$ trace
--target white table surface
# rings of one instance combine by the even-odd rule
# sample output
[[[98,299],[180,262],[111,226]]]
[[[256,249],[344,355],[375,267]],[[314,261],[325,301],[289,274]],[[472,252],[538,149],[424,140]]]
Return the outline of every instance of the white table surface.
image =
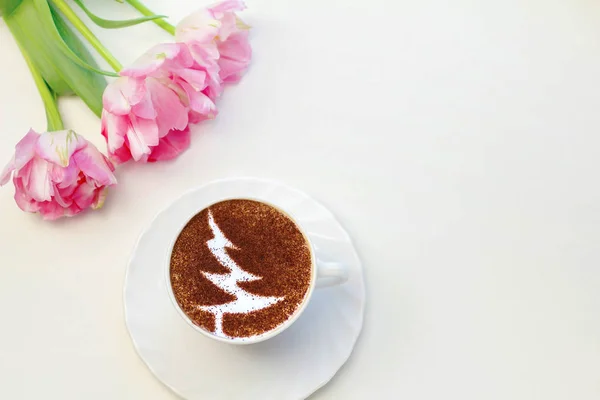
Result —
[[[245,20],[252,26],[253,66],[239,85],[228,88],[219,104],[220,117],[195,129],[192,147],[175,162],[152,165],[128,165],[118,170],[119,184],[101,211],[52,224],[18,210],[12,199],[13,185],[0,189],[0,399],[174,399],[173,395],[151,375],[134,351],[123,321],[122,288],[127,259],[139,233],[157,212],[188,189],[217,178],[244,175],[273,178],[305,190],[331,208],[353,236],[365,266],[368,300],[363,333],[348,364],[313,399],[597,400],[600,396],[600,87],[600,4],[596,0],[548,1],[536,0],[468,1],[249,0]],[[6,25],[0,22],[0,161],[9,161],[13,147],[30,126],[43,131],[45,119],[41,102]],[[120,31],[96,30],[124,63],[167,35],[151,24]],[[76,98],[60,102],[67,125],[102,146],[98,121]],[[155,10],[171,15],[174,23],[200,3],[196,1],[148,2]],[[125,4],[97,0],[88,6],[109,18],[135,15]]]

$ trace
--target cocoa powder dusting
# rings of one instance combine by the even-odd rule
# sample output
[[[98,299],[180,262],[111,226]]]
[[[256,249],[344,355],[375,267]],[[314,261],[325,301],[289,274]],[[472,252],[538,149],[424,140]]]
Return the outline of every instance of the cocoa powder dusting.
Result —
[[[280,301],[266,308],[246,313],[224,313],[223,318],[223,332],[230,337],[249,337],[272,330],[287,320],[297,309],[304,299],[310,283],[312,271],[310,250],[304,237],[294,222],[276,208],[260,202],[240,199],[224,201],[213,205],[194,216],[183,229],[172,250],[170,274],[174,295],[183,311],[198,325],[210,332],[215,331],[215,322],[213,314],[198,309],[198,306],[218,305],[234,301],[235,297],[216,286],[204,276],[203,272],[226,274],[230,271],[218,261],[208,248],[207,241],[214,238],[208,223],[209,210],[220,229],[236,248],[226,248],[227,254],[244,270],[263,279],[246,282],[239,282],[238,286],[247,292],[260,296],[284,297]]]

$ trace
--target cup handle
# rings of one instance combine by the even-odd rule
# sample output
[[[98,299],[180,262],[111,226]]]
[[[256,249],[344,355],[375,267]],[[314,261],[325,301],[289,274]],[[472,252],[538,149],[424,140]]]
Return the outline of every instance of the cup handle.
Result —
[[[316,288],[320,288],[340,285],[348,280],[348,269],[342,264],[338,262],[329,262],[321,260],[317,260],[317,271]]]

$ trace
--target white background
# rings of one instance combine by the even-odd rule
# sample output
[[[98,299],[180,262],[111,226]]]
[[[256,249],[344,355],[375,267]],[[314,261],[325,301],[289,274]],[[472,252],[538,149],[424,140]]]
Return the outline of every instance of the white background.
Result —
[[[348,364],[313,399],[597,400],[600,396],[600,157],[600,4],[596,0],[412,1],[249,0],[245,20],[252,26],[253,64],[240,85],[229,87],[220,101],[218,119],[196,127],[191,148],[174,162],[151,165],[128,165],[118,170],[119,187],[111,191],[104,209],[53,224],[19,211],[12,199],[12,185],[0,189],[0,399],[173,399],[173,395],[155,380],[136,355],[123,322],[122,289],[127,259],[139,233],[157,212],[187,190],[217,178],[244,175],[273,178],[307,191],[332,209],[353,237],[365,266],[368,300],[363,333]],[[9,161],[13,147],[31,126],[43,131],[46,119],[33,83],[6,26],[0,22],[0,160]],[[152,44],[170,37],[151,24],[118,31],[94,30],[125,64]],[[76,98],[61,101],[66,124],[104,149],[97,118]],[[150,7],[177,20],[201,4],[195,1],[149,1]],[[124,18],[136,15],[127,5],[105,0],[88,1],[88,6],[102,16]]]

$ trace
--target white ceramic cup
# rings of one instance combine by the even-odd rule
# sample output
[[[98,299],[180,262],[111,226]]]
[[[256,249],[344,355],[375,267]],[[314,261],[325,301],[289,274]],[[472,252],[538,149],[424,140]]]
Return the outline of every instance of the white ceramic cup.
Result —
[[[179,314],[190,326],[198,332],[212,339],[222,342],[231,344],[242,345],[258,343],[274,337],[282,332],[294,323],[302,313],[308,304],[313,293],[314,289],[340,285],[348,280],[348,270],[340,263],[333,261],[324,261],[318,257],[315,247],[301,225],[294,217],[280,207],[272,203],[259,199],[239,197],[221,199],[214,202],[210,205],[199,209],[184,222],[173,239],[169,249],[165,263],[164,262],[165,280],[167,291],[173,305]],[[303,235],[310,248],[312,268],[311,269],[311,279],[309,287],[302,302],[288,319],[273,330],[264,333],[250,338],[229,338],[217,336],[195,324],[181,308],[176,299],[173,290],[170,277],[170,265],[172,249],[179,235],[191,218],[192,218],[198,213],[214,204],[229,200],[250,200],[260,202],[273,207],[291,219],[296,225]]]

